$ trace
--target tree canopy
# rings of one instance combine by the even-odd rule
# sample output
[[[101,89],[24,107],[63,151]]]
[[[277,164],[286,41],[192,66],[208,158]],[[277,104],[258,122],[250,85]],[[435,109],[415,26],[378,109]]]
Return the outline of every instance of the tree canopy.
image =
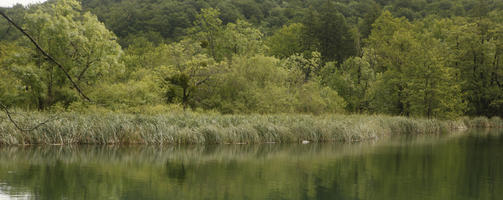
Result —
[[[500,1],[466,0],[435,1],[383,0],[338,1],[328,0],[268,0],[150,1],[128,0],[52,0],[27,7],[0,8],[34,37],[41,47],[68,69],[70,75],[95,101],[91,103],[80,100],[63,73],[59,70],[6,22],[0,21],[0,100],[10,106],[43,110],[62,109],[77,110],[90,107],[127,112],[142,112],[149,109],[165,112],[179,108],[226,113],[376,113],[433,118],[454,118],[465,115],[503,116],[503,5]]]

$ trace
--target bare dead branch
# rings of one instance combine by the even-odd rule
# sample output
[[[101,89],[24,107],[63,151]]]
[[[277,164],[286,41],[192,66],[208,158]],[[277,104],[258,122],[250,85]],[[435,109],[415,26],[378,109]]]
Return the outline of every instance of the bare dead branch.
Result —
[[[48,123],[49,122],[57,119],[57,117],[51,117],[48,119],[44,121],[39,123],[35,126],[30,128],[24,128],[20,126],[18,122],[17,122],[13,119],[12,114],[9,110],[7,106],[6,106],[0,102],[0,109],[2,109],[6,114],[8,119],[15,127],[17,129],[22,132],[30,132],[37,129],[42,126]]]

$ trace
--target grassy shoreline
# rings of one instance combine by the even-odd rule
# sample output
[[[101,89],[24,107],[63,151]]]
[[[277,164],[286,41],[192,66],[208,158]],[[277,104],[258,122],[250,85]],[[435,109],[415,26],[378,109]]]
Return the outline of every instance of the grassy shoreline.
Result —
[[[503,127],[503,121],[499,118],[493,118],[489,119],[482,117],[453,120],[421,119],[396,116],[372,115],[325,115],[317,116],[296,114],[268,115],[231,115],[184,113],[177,113],[161,115],[139,115],[114,113],[100,114],[84,114],[62,113],[52,120],[32,131],[24,132],[19,130],[5,118],[0,118],[0,145],[55,144],[65,145],[72,144],[201,144],[299,143],[306,140],[312,142],[319,142],[342,141],[349,142],[373,139],[389,136],[395,134],[438,134],[456,130],[462,130],[472,127]],[[20,125],[30,127],[50,117],[46,113],[25,113],[16,117]]]

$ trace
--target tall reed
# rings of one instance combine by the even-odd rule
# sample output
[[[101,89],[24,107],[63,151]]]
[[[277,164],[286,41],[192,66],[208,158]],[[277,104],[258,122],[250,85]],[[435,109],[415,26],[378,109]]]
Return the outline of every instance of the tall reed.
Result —
[[[465,121],[445,121],[433,119],[419,119],[378,115],[327,115],[317,116],[296,114],[264,115],[228,115],[191,113],[187,112],[159,115],[141,115],[112,113],[100,114],[82,114],[66,113],[60,114],[56,120],[51,121],[32,131],[24,132],[17,129],[6,119],[0,121],[0,144],[8,145],[23,144],[201,144],[254,143],[298,143],[303,141],[318,142],[341,141],[359,141],[383,137],[395,134],[436,134],[457,129],[464,129],[468,126],[474,126],[482,123],[477,119]],[[27,127],[47,118],[47,113],[24,113],[25,117],[17,117],[18,123]],[[490,123],[501,123],[501,119],[490,119]]]

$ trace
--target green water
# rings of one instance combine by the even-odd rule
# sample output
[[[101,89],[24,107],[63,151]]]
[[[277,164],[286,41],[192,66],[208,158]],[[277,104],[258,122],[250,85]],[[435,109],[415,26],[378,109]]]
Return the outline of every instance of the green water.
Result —
[[[178,199],[362,199],[383,200],[398,199],[402,200],[445,199],[462,200],[467,199],[503,199],[503,133],[494,131],[476,131],[438,136],[395,137],[354,144],[309,144],[285,145],[273,144],[251,145],[189,146],[90,146],[0,147],[0,199]]]

